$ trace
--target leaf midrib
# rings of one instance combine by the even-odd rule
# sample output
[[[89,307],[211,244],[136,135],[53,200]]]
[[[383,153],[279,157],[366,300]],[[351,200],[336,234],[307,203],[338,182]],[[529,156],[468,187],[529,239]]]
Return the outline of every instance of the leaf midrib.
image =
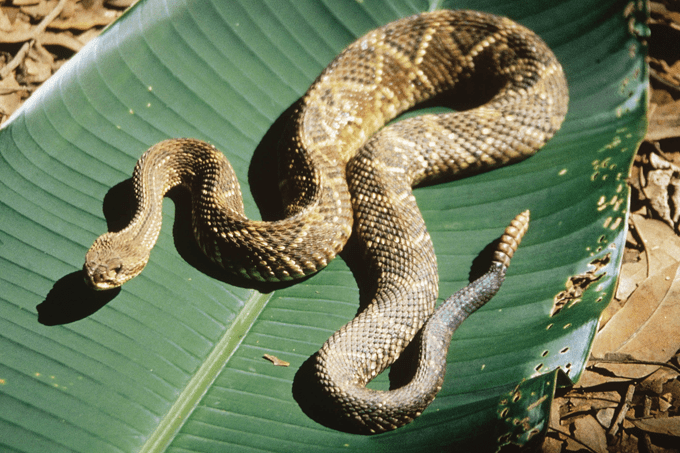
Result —
[[[140,449],[140,453],[153,453],[165,451],[174,438],[176,434],[201,400],[204,394],[211,386],[249,331],[270,299],[273,293],[265,294],[253,290],[251,297],[247,300],[233,322],[220,338],[202,364],[178,396],[175,402]]]

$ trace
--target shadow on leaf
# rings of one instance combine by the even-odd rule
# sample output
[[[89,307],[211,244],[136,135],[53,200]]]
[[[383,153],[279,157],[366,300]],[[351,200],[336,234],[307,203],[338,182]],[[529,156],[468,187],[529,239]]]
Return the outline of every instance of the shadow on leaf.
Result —
[[[119,294],[120,288],[103,291],[97,291],[86,284],[82,270],[69,274],[57,281],[42,303],[37,306],[38,320],[41,324],[49,326],[66,324],[86,318],[96,312]]]

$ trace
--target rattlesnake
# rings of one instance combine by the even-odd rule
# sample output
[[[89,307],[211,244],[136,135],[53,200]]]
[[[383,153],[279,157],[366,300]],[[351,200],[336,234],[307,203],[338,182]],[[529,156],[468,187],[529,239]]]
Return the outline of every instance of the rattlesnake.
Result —
[[[478,12],[442,10],[404,18],[370,32],[345,49],[321,74],[295,108],[279,158],[280,187],[285,207],[285,219],[271,222],[249,220],[245,216],[238,181],[225,156],[204,141],[176,138],[155,144],[140,158],[133,174],[137,211],[128,228],[100,236],[86,255],[86,280],[98,290],[119,286],[142,271],[160,231],[162,198],[169,189],[180,184],[191,190],[194,234],[204,253],[223,268],[254,280],[277,281],[297,279],[320,270],[341,251],[353,230],[358,237],[374,288],[371,304],[325,343],[315,358],[315,373],[334,409],[364,432],[380,432],[402,426],[421,414],[441,387],[449,342],[455,326],[495,294],[503,280],[508,263],[528,226],[528,211],[517,216],[502,237],[489,272],[447,300],[433,315],[439,287],[434,249],[410,188],[416,185],[477,172],[530,157],[556,133],[566,114],[569,94],[561,65],[543,41],[530,31],[506,18]],[[412,382],[398,389],[383,392],[366,388],[367,382],[391,365],[422,327],[419,365]],[[470,92],[482,106],[456,112],[410,118],[379,130],[386,122],[420,102],[440,96],[470,98]]]

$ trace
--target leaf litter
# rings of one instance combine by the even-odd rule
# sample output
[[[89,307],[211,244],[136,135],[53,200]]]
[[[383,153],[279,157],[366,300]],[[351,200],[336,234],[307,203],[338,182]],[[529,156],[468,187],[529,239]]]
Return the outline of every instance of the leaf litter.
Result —
[[[135,0],[5,0],[0,5],[0,124],[6,121],[13,112],[24,102],[26,98],[90,40],[98,35],[104,27],[121,15],[125,8],[133,4]]]
[[[628,182],[632,189],[628,237],[617,291],[614,298],[602,315],[587,367],[578,383],[557,395],[552,407],[550,426],[542,451],[553,453],[584,451],[602,453],[627,452],[680,453],[680,236],[680,92],[680,47],[669,42],[680,43],[680,1],[665,0],[650,3],[651,15],[650,65],[651,95],[648,132],[638,151]]]
[[[629,179],[633,192],[628,239],[616,296],[603,314],[587,368],[577,384],[558,395],[551,408],[551,425],[542,448],[549,453],[580,451],[603,452],[643,451],[659,453],[680,452],[680,290],[680,170],[680,52],[677,46],[664,46],[659,41],[680,43],[680,1],[665,0],[650,3],[652,36],[649,57],[652,92],[649,114],[649,128],[645,141],[641,146]],[[0,123],[4,122],[29,96],[63,64],[137,0],[13,0],[0,3]],[[566,294],[559,302],[556,298],[556,310],[578,299],[578,294]],[[583,286],[575,281],[574,288]]]

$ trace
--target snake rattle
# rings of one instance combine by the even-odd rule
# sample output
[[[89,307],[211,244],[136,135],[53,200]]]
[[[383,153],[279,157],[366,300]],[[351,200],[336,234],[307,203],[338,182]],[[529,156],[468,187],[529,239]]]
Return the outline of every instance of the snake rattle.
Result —
[[[530,30],[508,19],[479,12],[442,10],[404,18],[370,32],[349,46],[324,70],[297,105],[288,128],[287,145],[278,153],[280,186],[285,208],[285,219],[269,222],[246,219],[237,177],[224,155],[206,142],[189,139],[169,139],[153,146],[138,160],[133,177],[137,211],[127,228],[99,236],[87,253],[84,268],[86,279],[96,290],[117,287],[142,272],[161,228],[162,199],[168,190],[180,184],[191,191],[193,231],[204,254],[227,271],[260,281],[280,281],[297,279],[321,270],[340,252],[351,234],[357,235],[374,289],[371,304],[326,341],[315,357],[314,373],[334,409],[362,432],[371,433],[394,429],[412,421],[431,403],[443,383],[448,346],[456,326],[499,291],[509,262],[529,224],[529,211],[519,214],[504,232],[487,273],[446,300],[437,310],[438,278],[436,258],[431,240],[412,193],[413,186],[476,173],[530,157],[558,131],[566,114],[568,102],[567,84],[560,64],[545,43]],[[368,382],[391,365],[421,329],[418,368],[411,382],[395,390],[381,391],[365,388]],[[440,96],[469,98],[472,92],[483,105],[450,113],[413,117],[383,128],[388,121],[419,103]]]

